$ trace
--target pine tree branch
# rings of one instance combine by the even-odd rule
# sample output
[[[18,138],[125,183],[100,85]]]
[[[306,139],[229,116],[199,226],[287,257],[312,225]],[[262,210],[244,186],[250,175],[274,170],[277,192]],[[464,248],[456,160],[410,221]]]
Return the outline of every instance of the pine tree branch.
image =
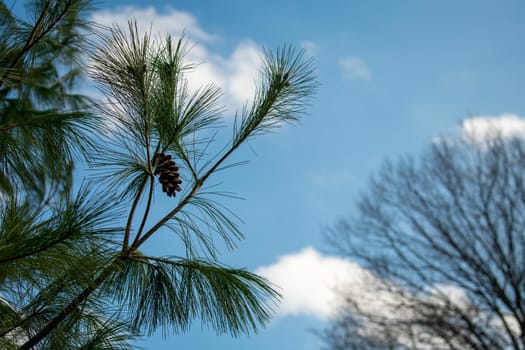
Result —
[[[150,185],[147,204],[141,224],[136,236],[134,242],[138,240],[147,219],[151,205],[154,183],[154,178],[152,168],[152,159],[150,151],[150,129],[148,121],[148,97],[147,88],[145,83],[146,77],[145,67],[144,70],[141,81],[141,89],[144,106],[142,111],[143,115],[142,116],[144,124],[145,148],[146,150],[148,173],[150,180]],[[132,222],[135,210],[142,195],[142,193],[146,185],[147,180],[145,179],[137,196],[133,204],[133,208],[127,223],[123,245],[123,249],[127,249],[128,245],[131,227]]]
[[[159,229],[163,226],[183,208],[197,193],[203,185],[204,183],[229,156],[237,149],[248,136],[248,135],[241,139],[232,146],[210,169],[201,177],[196,180],[192,189],[190,193],[171,211],[167,214],[161,219],[137,241],[132,245],[132,249],[135,250],[139,247],[147,240]]]
[[[132,249],[135,250],[137,249],[147,240],[159,229],[163,226],[185,206],[197,193],[212,173],[237,149],[242,143],[248,135],[234,144],[201,178],[199,178],[196,180],[192,189],[190,193],[171,211],[167,214],[161,219],[149,230],[138,240],[132,245]]]
[[[187,167],[190,171],[192,175],[194,181],[198,181],[199,178],[197,173],[194,167],[190,161],[186,152],[184,150],[180,152],[181,157]]]
[[[124,255],[120,255],[95,279],[74,299],[42,329],[34,335],[25,343],[18,350],[29,350],[36,345],[47,336],[67,317],[91,295],[112,273],[116,271],[122,262],[126,259]]]
[[[122,252],[79,294],[64,308],[59,312],[37,333],[28,340],[20,349],[28,350],[50,335],[53,330],[80,306],[87,301],[91,294],[98,288],[114,273],[118,272],[124,262],[129,259],[138,249],[147,240],[194,199],[198,198],[197,194],[201,189],[204,183],[240,145],[244,143],[249,137],[266,132],[283,121],[295,120],[296,107],[307,93],[309,85],[304,82],[311,78],[308,73],[299,71],[298,90],[295,90],[288,77],[288,73],[285,62],[288,56],[282,55],[283,63],[277,61],[275,70],[270,70],[268,74],[269,79],[268,84],[263,86],[251,110],[245,116],[240,127],[237,131],[231,144],[217,154],[218,160],[208,163],[205,167],[211,165],[200,178],[192,166],[193,186],[190,192],[179,202],[177,206],[162,218],[141,237],[150,211],[154,186],[150,150],[151,126],[148,121],[145,106],[139,103],[133,106],[133,111],[142,116],[142,120],[137,119],[136,141],[141,147],[146,146],[148,162],[148,172],[140,175],[150,175],[150,184],[148,198],[142,221],[132,244],[128,247],[134,216],[145,189],[147,177],[137,179],[142,182],[137,182],[139,189],[131,207],[124,233]],[[206,118],[199,125],[197,115],[203,112],[198,109],[191,112],[191,118],[186,121],[188,128],[193,127],[194,132],[213,119]],[[254,294],[252,300],[245,304],[245,299],[241,300],[241,312],[259,304],[258,300]],[[205,302],[196,306],[206,308],[205,312],[212,318],[218,313],[216,309]],[[238,320],[233,318],[226,318],[226,323],[231,322],[230,329],[243,329]],[[213,275],[214,267],[209,266],[203,270],[205,277]],[[262,289],[269,290],[263,280],[256,280]],[[257,316],[259,320],[267,320],[266,312]],[[140,99],[147,102],[144,88]],[[242,290],[246,290],[244,285],[236,283]],[[112,76],[109,72],[107,77],[102,75],[103,80]],[[138,87],[126,85],[122,89]],[[204,212],[209,214],[209,209],[205,206]],[[226,302],[227,311],[232,305]],[[189,164],[189,160],[186,155],[184,161]],[[219,296],[222,288],[216,288]],[[217,279],[210,279],[211,284]],[[142,84],[141,89],[145,85],[143,79]],[[145,172],[143,166],[140,171]],[[201,106],[205,108],[207,104]]]
[[[24,46],[19,53],[15,58],[12,63],[9,67],[7,67],[6,71],[0,79],[0,86],[1,88],[5,80],[10,74],[13,69],[18,65],[25,55],[27,55],[34,46],[39,41],[46,35],[59,23],[69,10],[71,6],[73,0],[67,0],[66,4],[61,12],[54,21],[49,24],[47,28],[42,31],[42,33],[37,35],[37,30],[41,26],[44,19],[51,7],[51,0],[48,0],[38,19],[33,28]]]
[[[29,51],[34,45],[37,41],[33,41],[37,31],[51,6],[51,1],[49,0],[46,3],[46,4],[32,30],[24,46],[20,51],[6,71],[0,80],[0,87],[3,85],[4,81],[9,75],[12,69],[18,65],[20,61]]]
[[[131,246],[130,250],[133,251],[137,250],[142,244],[146,241],[159,229],[165,224],[175,215],[192,199],[202,186],[204,184],[200,181],[196,181],[191,191],[172,211],[167,214],[161,219],[138,240]]]
[[[136,242],[140,239],[141,234],[143,230],[148,217],[152,202],[153,193],[154,187],[154,183],[155,179],[153,175],[150,175],[150,184],[147,203],[143,218],[136,236],[132,246],[135,246]]]
[[[124,236],[122,250],[123,252],[128,249],[129,240],[131,229],[132,224],[134,217],[134,215],[141,197],[146,185],[147,180],[145,179],[144,179],[136,196],[131,207],[124,233]]]
[[[59,122],[66,121],[71,119],[74,120],[86,114],[79,111],[69,112],[59,114],[52,109],[51,110],[41,111],[31,111],[32,116],[37,116],[37,118],[32,119],[21,122],[11,123],[0,125],[0,132],[6,132],[12,129],[27,127],[48,127],[52,124],[61,123]]]
[[[56,239],[50,241],[42,245],[35,249],[12,256],[4,258],[0,258],[0,264],[4,264],[20,259],[26,258],[37,254],[47,250],[52,247],[65,241],[75,233],[71,233],[71,235],[65,235]],[[30,245],[27,242],[26,245]]]
[[[0,331],[0,339],[1,339],[11,332],[15,330],[19,327],[23,325],[37,315],[38,315],[38,312],[34,312],[29,315],[22,319],[21,319],[15,323],[12,324],[6,328]]]
[[[43,121],[31,120],[32,121],[13,123],[9,124],[0,126],[0,131],[4,132],[13,129],[17,128],[24,127],[39,125],[43,123],[47,123],[47,121]]]
[[[214,165],[209,168],[204,175],[196,180],[191,192],[171,211],[161,219],[137,241],[132,245],[132,249],[137,249],[159,229],[164,225],[182,209],[195,195],[203,185],[204,183],[234,151],[255,132],[264,120],[265,116],[267,116],[280,96],[281,91],[287,87],[288,81],[279,79],[271,83],[269,92],[261,102],[258,108],[243,131],[237,135],[233,144]]]

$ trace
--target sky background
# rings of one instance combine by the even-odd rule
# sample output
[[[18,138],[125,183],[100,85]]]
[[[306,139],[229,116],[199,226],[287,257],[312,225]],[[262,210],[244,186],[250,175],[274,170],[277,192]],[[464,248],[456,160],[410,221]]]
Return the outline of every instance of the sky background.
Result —
[[[525,133],[525,101],[523,97],[525,78],[525,1],[448,0],[430,1],[249,1],[233,0],[211,1],[99,1],[91,19],[101,24],[125,23],[134,16],[142,27],[163,35],[168,32],[177,37],[184,31],[194,45],[188,59],[201,63],[190,77],[191,87],[213,81],[224,89],[225,118],[231,118],[235,110],[251,98],[263,48],[273,49],[285,43],[304,49],[315,61],[320,87],[305,116],[297,125],[284,127],[278,133],[259,137],[235,155],[235,160],[251,160],[248,165],[230,170],[223,186],[246,199],[226,203],[243,221],[241,227],[246,236],[235,251],[222,250],[220,261],[233,267],[244,267],[268,277],[281,288],[284,297],[273,320],[259,334],[236,338],[217,334],[196,322],[189,334],[163,336],[159,333],[138,343],[146,349],[275,349],[320,350],[321,342],[310,330],[324,328],[339,307],[332,291],[343,282],[357,289],[365,271],[351,261],[335,256],[323,239],[322,232],[340,217],[352,214],[356,198],[365,190],[368,178],[386,160],[409,154],[418,154],[434,139],[451,133],[482,132],[488,124],[498,123],[506,133]],[[169,254],[177,243],[168,236],[158,236],[148,248],[159,254]]]

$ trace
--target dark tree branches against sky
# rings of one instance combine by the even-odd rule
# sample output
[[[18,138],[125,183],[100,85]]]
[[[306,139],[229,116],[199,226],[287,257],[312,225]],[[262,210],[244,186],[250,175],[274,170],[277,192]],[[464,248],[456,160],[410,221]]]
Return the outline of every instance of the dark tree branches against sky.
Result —
[[[521,138],[504,137],[496,131],[484,138],[447,138],[435,141],[419,159],[407,157],[395,162],[387,162],[379,173],[373,177],[357,208],[357,213],[350,219],[343,219],[328,231],[328,239],[338,251],[359,261],[384,281],[370,285],[371,289],[384,293],[383,310],[376,308],[373,301],[353,296],[350,288],[343,292],[346,308],[341,319],[323,334],[331,349],[372,349],[380,338],[382,348],[422,349],[428,346],[440,349],[523,349],[525,344],[525,141]]]

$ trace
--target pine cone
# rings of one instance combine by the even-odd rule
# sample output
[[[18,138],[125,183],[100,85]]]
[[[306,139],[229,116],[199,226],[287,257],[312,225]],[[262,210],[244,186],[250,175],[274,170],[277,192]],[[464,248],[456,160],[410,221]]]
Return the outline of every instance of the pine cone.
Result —
[[[171,160],[171,155],[166,155],[163,153],[158,153],[153,156],[153,161],[155,169],[154,171],[154,175],[159,175],[159,182],[161,183],[163,192],[165,192],[169,197],[173,197],[176,195],[176,191],[181,191],[181,187],[179,185],[183,182],[180,178],[179,170],[175,162]]]

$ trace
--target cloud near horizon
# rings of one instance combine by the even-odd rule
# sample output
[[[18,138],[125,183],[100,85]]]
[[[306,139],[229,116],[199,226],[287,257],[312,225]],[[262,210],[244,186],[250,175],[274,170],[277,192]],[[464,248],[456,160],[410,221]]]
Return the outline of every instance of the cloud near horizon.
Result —
[[[219,38],[201,28],[195,16],[190,13],[182,11],[169,7],[160,12],[154,7],[143,7],[126,6],[109,10],[95,11],[90,19],[98,24],[110,27],[116,25],[126,31],[129,19],[133,18],[137,19],[137,26],[140,32],[151,32],[153,39],[161,38],[168,34],[172,35],[175,39],[185,35],[189,41],[189,51],[187,55],[188,62],[197,66],[187,74],[189,87],[194,91],[206,84],[214,84],[220,87],[224,93],[222,103],[231,111],[242,108],[245,103],[253,99],[256,83],[259,78],[259,72],[262,61],[262,50],[254,41],[239,42],[229,56],[224,56],[212,52],[208,46]]]

